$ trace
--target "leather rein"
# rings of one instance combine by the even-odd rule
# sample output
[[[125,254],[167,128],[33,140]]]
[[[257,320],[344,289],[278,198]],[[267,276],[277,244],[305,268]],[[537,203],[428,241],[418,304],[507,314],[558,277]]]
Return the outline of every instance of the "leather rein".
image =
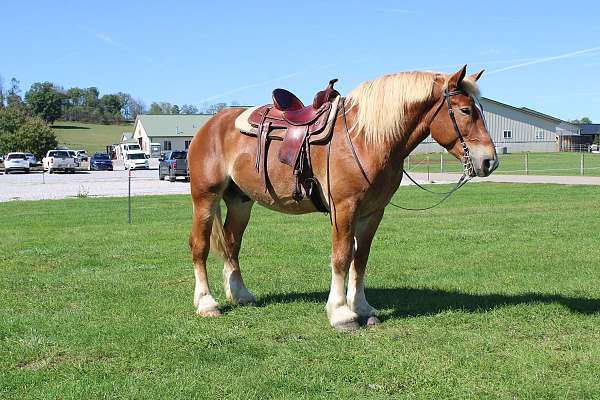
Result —
[[[453,188],[447,192],[438,192],[425,188],[409,175],[407,171],[403,168],[403,174],[419,188],[430,193],[444,196],[436,203],[430,206],[422,208],[409,208],[398,205],[390,201],[389,204],[397,208],[410,211],[422,211],[434,208],[441,204],[470,180],[474,169],[469,149],[457,123],[451,103],[451,97],[458,95],[469,95],[465,91],[461,90],[450,91],[446,88],[443,93],[443,97],[434,116],[435,116],[444,103],[447,103],[448,113],[453,125],[454,130],[461,144],[463,151],[461,158],[461,162],[463,166],[463,174]],[[347,124],[345,104],[345,100],[343,97],[340,105],[342,112],[342,116],[346,140],[351,150],[354,159],[360,170],[363,177],[368,184],[373,185],[368,177],[357,154],[351,139]],[[332,201],[330,192],[329,163],[330,146],[329,144],[327,156],[327,175],[328,199],[330,206],[330,220]],[[483,119],[483,109],[481,105],[478,101],[474,100],[481,114]]]

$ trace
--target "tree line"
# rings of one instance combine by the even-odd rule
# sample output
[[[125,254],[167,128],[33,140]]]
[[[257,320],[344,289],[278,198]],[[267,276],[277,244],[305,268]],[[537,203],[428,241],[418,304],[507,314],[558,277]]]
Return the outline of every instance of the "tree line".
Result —
[[[0,75],[0,109],[11,108],[19,108],[41,119],[50,125],[57,120],[75,121],[108,124],[120,123],[133,120],[139,114],[147,113],[152,114],[213,114],[226,107],[227,103],[205,104],[202,108],[191,104],[178,105],[163,101],[152,102],[148,109],[143,100],[135,97],[128,93],[122,92],[101,95],[97,87],[80,88],[74,87],[66,89],[54,83],[46,81],[33,83],[29,89],[21,96],[20,82],[15,78],[11,78],[8,88],[4,91]],[[237,101],[230,104],[237,105]]]

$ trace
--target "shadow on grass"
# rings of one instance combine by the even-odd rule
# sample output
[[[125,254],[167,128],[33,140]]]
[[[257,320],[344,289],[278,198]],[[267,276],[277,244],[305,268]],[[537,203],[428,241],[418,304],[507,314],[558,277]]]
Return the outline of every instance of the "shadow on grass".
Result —
[[[595,314],[600,313],[600,299],[596,299],[565,296],[558,294],[527,293],[514,295],[496,294],[472,294],[434,289],[396,288],[392,289],[378,288],[364,290],[370,304],[377,308],[385,309],[392,308],[392,313],[386,318],[402,318],[420,316],[434,315],[444,311],[455,310],[470,312],[484,312],[501,307],[525,304],[560,304],[566,307],[572,312],[584,314]],[[300,301],[326,303],[328,296],[328,292],[308,292],[306,293],[294,293],[267,295],[259,299],[259,305]]]
[[[63,129],[67,130],[76,129],[90,129],[90,127],[73,125],[52,125],[52,128],[57,129]]]

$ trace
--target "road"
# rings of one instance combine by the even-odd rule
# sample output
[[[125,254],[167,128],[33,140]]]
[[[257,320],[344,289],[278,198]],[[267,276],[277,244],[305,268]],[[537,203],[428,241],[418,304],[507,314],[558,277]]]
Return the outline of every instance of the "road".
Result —
[[[121,170],[113,171],[83,171],[73,174],[50,174],[38,172],[27,174],[20,174],[0,175],[0,201],[21,200],[59,199],[82,196],[96,197],[127,196],[128,190],[128,171]],[[158,181],[158,170],[141,170],[132,172],[132,180],[131,191],[132,195],[189,194],[190,190],[189,184],[180,178],[175,182]]]
[[[22,174],[0,175],[0,202],[15,200],[34,200],[72,198],[80,196],[101,197],[128,196],[128,171],[122,170],[114,171],[83,171],[73,174],[44,174],[37,172]],[[133,196],[146,195],[190,194],[190,184],[180,179],[176,182],[158,181],[158,171],[154,170],[147,170],[133,171],[131,191]],[[572,176],[549,176],[493,175],[486,178],[474,178],[472,182],[546,183],[577,185],[581,184],[590,185],[600,185],[600,177]],[[459,179],[459,174],[446,174],[432,173],[429,177],[432,183],[454,183]],[[412,175],[419,183],[427,183],[427,174],[416,173]],[[405,178],[402,183],[403,186],[412,184]]]

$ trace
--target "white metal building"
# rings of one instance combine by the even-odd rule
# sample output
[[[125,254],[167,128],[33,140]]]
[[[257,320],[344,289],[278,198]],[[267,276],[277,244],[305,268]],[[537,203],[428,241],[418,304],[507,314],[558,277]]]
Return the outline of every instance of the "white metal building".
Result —
[[[156,143],[161,145],[160,151],[179,150],[186,150],[197,132],[213,115],[200,114],[198,115],[138,115],[134,124],[133,138],[140,144],[142,151],[150,154],[151,150],[150,143]]]
[[[569,144],[576,141],[574,137],[579,137],[581,131],[578,126],[548,115],[526,108],[519,108],[483,97],[480,99],[483,107],[488,129],[497,148],[499,153],[524,151],[539,152],[561,151]],[[444,150],[429,136],[425,141],[416,148],[414,152],[439,152]]]

